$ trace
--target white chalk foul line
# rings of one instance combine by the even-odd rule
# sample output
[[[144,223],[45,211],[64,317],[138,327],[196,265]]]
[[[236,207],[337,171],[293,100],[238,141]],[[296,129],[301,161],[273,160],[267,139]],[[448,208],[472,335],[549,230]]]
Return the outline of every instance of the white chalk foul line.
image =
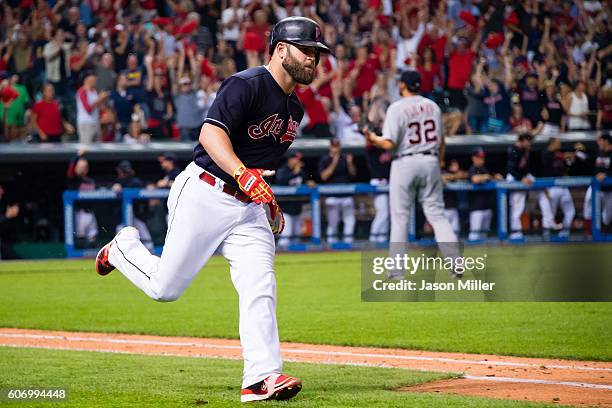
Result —
[[[194,355],[190,356],[181,354],[169,353],[157,354],[153,353],[113,350],[93,350],[85,348],[59,346],[25,345],[14,343],[0,343],[0,347],[28,348],[58,350],[100,352],[118,354],[155,355],[194,358],[208,358],[238,360],[242,357],[222,356],[208,356]],[[605,385],[580,382],[557,381],[519,378],[505,377],[493,377],[481,376],[463,375],[463,379],[513,383],[522,383],[569,386],[583,388],[612,390],[612,385]],[[327,360],[316,364],[335,365],[364,366],[368,367],[389,368],[398,368],[384,364],[380,365],[368,363],[354,362],[335,362]],[[298,362],[303,362],[303,361],[292,359],[285,359],[285,361]],[[57,336],[64,339],[66,337]],[[426,370],[417,370],[421,372]]]
[[[499,366],[543,368],[564,369],[590,371],[603,371],[612,372],[612,368],[602,367],[594,367],[563,365],[545,365],[530,363],[509,362],[490,360],[477,360],[446,358],[442,357],[410,356],[387,354],[332,351],[301,349],[282,348],[282,352],[290,354],[300,354],[319,355],[337,357],[349,357],[378,358],[396,360],[425,361],[444,362],[454,364],[471,364]],[[187,342],[152,340],[119,339],[96,337],[49,335],[21,333],[0,333],[0,337],[43,339],[77,341],[99,342],[123,344],[157,345],[164,346],[209,348],[214,349],[226,349],[241,350],[240,346],[223,345],[200,342]]]

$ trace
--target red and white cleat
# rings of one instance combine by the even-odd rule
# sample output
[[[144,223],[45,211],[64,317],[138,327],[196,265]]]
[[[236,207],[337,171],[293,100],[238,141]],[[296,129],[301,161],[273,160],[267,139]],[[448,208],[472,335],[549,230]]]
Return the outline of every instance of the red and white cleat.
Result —
[[[295,396],[302,389],[302,381],[296,378],[281,374],[272,374],[265,379],[242,390],[241,398],[241,402],[248,402],[266,400],[287,400]]]
[[[109,250],[112,244],[112,241],[101,248],[96,257],[95,266],[96,271],[99,275],[104,276],[108,274],[116,268],[109,262],[108,258]]]

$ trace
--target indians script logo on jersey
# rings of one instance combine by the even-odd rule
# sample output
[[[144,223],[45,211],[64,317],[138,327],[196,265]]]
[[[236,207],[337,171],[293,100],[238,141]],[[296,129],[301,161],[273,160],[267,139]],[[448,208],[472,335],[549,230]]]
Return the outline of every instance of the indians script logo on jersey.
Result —
[[[278,114],[274,114],[269,116],[257,125],[251,125],[248,129],[248,133],[251,138],[256,140],[270,136],[277,140],[279,135],[283,128],[284,120],[278,117]],[[280,139],[280,143],[287,142],[291,142],[295,139],[297,130],[299,123],[293,120],[290,115],[286,132]]]

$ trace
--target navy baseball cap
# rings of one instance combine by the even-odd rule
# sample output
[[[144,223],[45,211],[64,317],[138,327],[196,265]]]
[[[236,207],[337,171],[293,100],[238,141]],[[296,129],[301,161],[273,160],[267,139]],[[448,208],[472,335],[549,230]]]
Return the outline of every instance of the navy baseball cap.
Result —
[[[296,158],[301,159],[303,158],[303,154],[299,151],[295,150],[297,151],[291,151],[288,157],[291,158]]]
[[[178,158],[177,158],[176,154],[175,154],[171,152],[165,152],[158,158],[161,160],[167,160],[175,162],[177,162]]]
[[[477,147],[472,150],[472,156],[475,156],[483,158],[486,157],[486,153],[482,147]]]
[[[612,144],[612,137],[610,133],[608,132],[606,132],[601,134],[600,138]]]
[[[129,160],[123,160],[122,161],[121,160],[117,166],[117,169],[119,169],[125,172],[131,172],[132,170],[132,166]]]
[[[421,76],[417,71],[413,70],[407,70],[402,73],[400,77],[400,81],[407,85],[409,90],[414,92],[419,90],[421,85]]]

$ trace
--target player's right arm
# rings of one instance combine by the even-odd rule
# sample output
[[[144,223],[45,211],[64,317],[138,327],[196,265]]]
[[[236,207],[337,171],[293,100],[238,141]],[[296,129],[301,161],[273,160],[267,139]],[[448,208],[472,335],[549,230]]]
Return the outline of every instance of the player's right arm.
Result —
[[[366,132],[366,135],[368,142],[382,149],[387,150],[391,150],[394,148],[395,144],[390,140],[377,135],[373,132],[368,129]]]
[[[264,170],[247,168],[234,151],[231,138],[236,139],[235,133],[244,122],[250,110],[253,98],[253,93],[246,82],[236,77],[229,77],[223,84],[209,111],[201,130],[199,138],[200,143],[207,153],[220,168],[236,180],[241,190],[246,194],[256,203],[270,203],[274,198],[272,190],[263,178]]]
[[[383,135],[379,136],[369,130],[369,129],[365,131],[368,142],[384,150],[393,150],[403,131],[400,129],[401,123],[398,109],[396,109],[396,105],[391,105],[387,111],[383,125]]]
[[[237,182],[241,190],[251,198],[257,204],[264,203],[268,203],[274,200],[274,196],[270,186],[266,182],[263,178],[265,172],[260,169],[253,169],[247,168],[234,152],[230,139],[223,129],[205,122],[201,130],[199,141],[213,160],[222,170],[231,175]]]
[[[242,162],[237,156],[234,151],[229,137],[225,131],[219,127],[212,125],[208,123],[204,123],[200,133],[199,140],[200,143],[213,160],[222,170],[231,175],[232,175],[237,168],[244,165]]]

